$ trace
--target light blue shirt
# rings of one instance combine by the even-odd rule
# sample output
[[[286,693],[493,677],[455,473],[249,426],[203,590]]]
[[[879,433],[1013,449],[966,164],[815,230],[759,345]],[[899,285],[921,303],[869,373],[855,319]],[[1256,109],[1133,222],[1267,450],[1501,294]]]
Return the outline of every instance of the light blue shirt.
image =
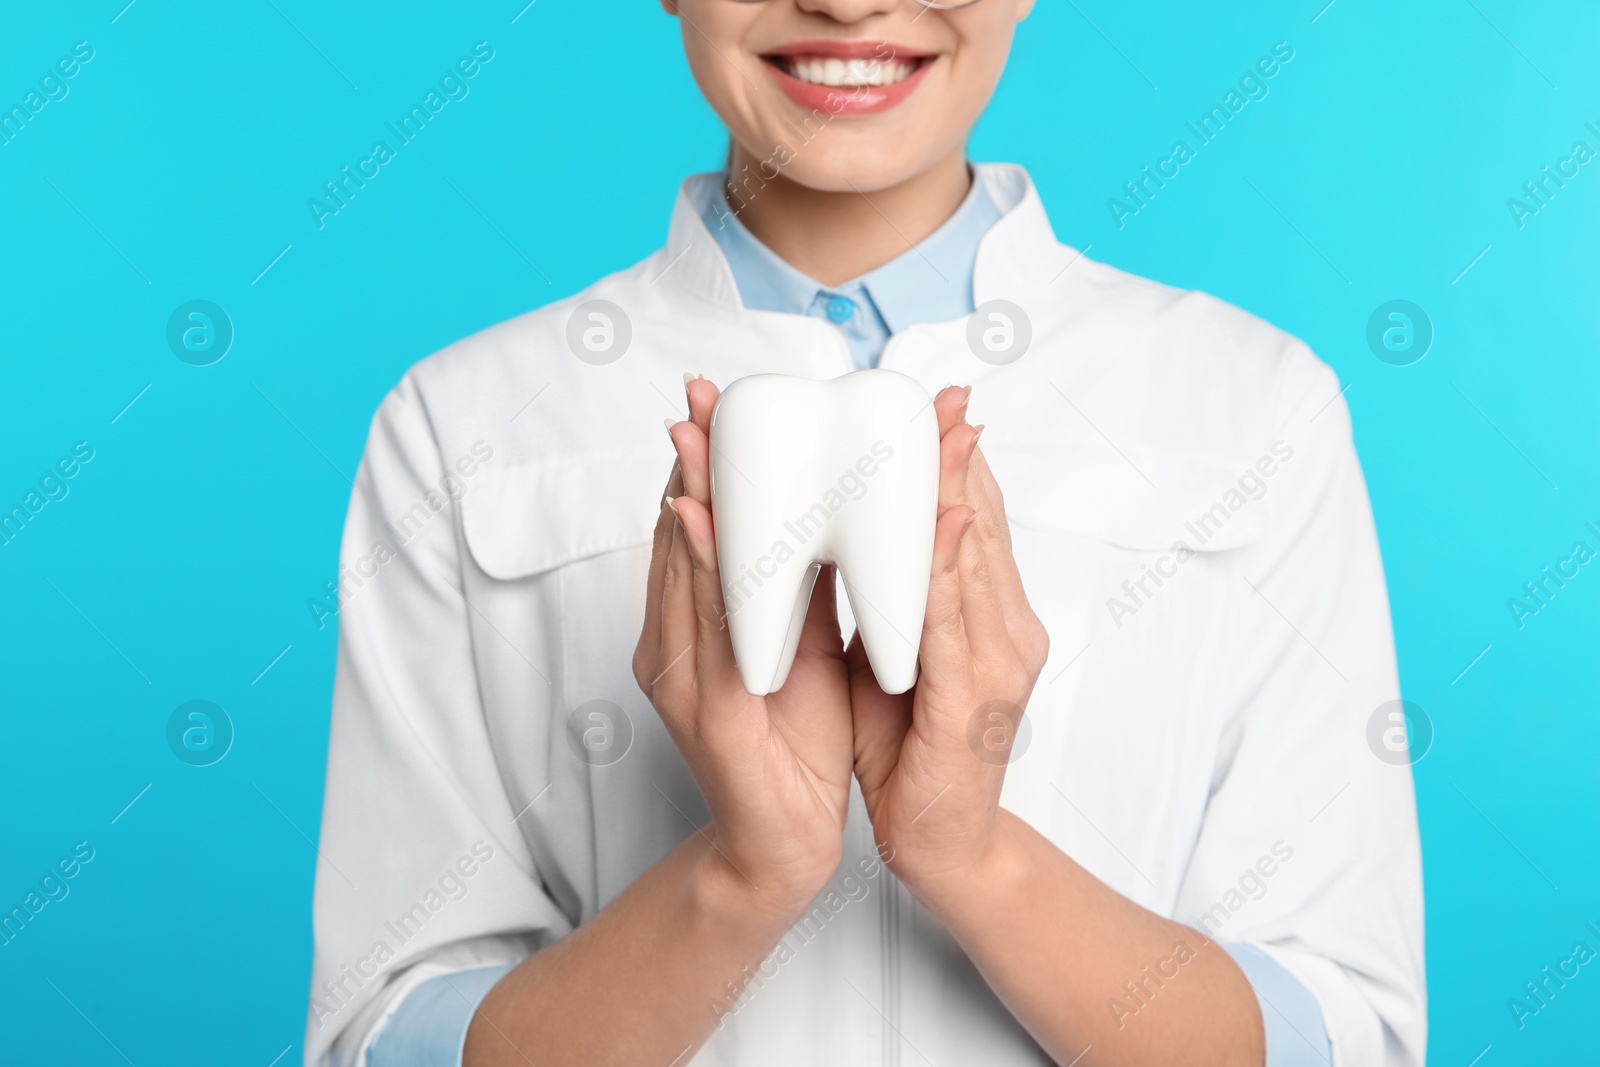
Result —
[[[977,180],[953,216],[925,240],[887,264],[843,285],[827,287],[798,271],[761,243],[731,211],[718,180],[691,184],[697,208],[728,263],[746,309],[810,316],[830,322],[840,331],[858,370],[876,366],[890,337],[909,326],[958,319],[974,312],[973,279],[979,243],[1002,213]],[[467,1029],[480,1002],[512,967],[506,964],[431,978],[410,992],[378,1034],[369,1051],[368,1067],[460,1067]],[[1256,994],[1264,1026],[1267,1067],[1329,1067],[1332,1049],[1315,996],[1278,963],[1252,944],[1223,945],[1244,973]]]
[[[367,1067],[459,1067],[470,1022],[479,1005],[501,978],[514,969],[514,965],[497,965],[438,976],[422,983],[411,991],[380,1031],[368,1050]]]
[[[693,189],[698,210],[729,265],[746,309],[804,315],[833,323],[847,343],[857,369],[875,367],[890,337],[911,325],[956,320],[974,312],[973,281],[978,243],[1003,214],[980,182],[975,181],[957,211],[932,234],[885,265],[838,286],[824,286],[787,263],[753,236],[726,200],[720,181],[700,181]]]

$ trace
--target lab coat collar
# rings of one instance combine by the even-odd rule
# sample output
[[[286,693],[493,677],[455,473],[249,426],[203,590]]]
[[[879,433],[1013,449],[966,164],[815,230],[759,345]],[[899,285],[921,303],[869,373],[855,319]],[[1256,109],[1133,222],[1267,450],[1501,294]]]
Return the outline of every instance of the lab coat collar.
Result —
[[[979,244],[973,283],[974,303],[979,306],[992,299],[1024,300],[1048,287],[1079,254],[1058,242],[1034,185],[1024,168],[1008,164],[982,164],[975,167],[977,177],[1003,214]],[[745,310],[727,260],[703,220],[695,194],[698,176],[688,179],[680,189],[673,212],[668,240],[653,274],[656,283],[669,293],[737,311]]]

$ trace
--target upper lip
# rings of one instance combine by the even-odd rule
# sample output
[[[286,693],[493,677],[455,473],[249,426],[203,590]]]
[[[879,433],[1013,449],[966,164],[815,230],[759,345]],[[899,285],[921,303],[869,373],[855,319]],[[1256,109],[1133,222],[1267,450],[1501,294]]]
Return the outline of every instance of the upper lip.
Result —
[[[817,39],[790,43],[761,53],[767,57],[812,56],[843,59],[871,59],[908,61],[928,58],[931,53],[905,47],[881,40],[857,40]]]

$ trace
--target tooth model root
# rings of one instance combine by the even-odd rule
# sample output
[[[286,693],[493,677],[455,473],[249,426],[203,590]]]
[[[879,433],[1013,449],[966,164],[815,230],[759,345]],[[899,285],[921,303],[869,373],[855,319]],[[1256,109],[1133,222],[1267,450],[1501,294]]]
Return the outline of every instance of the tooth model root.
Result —
[[[927,598],[937,504],[939,443],[936,416],[925,390],[906,375],[874,369],[823,382],[767,373],[738,380],[727,387],[713,415],[711,440],[713,510],[728,627],[743,685],[753,695],[766,695],[783,687],[797,652],[821,563],[837,563],[871,668],[885,693],[905,692],[916,682],[918,651]]]

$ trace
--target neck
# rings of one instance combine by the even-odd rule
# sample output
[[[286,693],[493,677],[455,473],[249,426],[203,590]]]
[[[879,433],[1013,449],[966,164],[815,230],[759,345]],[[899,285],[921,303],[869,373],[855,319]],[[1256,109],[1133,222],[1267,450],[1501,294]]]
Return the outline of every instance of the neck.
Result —
[[[923,172],[899,184],[869,193],[820,191],[798,184],[780,173],[775,179],[738,184],[738,193],[726,191],[730,208],[760,241],[793,267],[826,286],[841,285],[897,258],[930,235],[952,216],[968,193],[971,184],[963,147]],[[728,173],[759,175],[759,161],[735,145]]]

